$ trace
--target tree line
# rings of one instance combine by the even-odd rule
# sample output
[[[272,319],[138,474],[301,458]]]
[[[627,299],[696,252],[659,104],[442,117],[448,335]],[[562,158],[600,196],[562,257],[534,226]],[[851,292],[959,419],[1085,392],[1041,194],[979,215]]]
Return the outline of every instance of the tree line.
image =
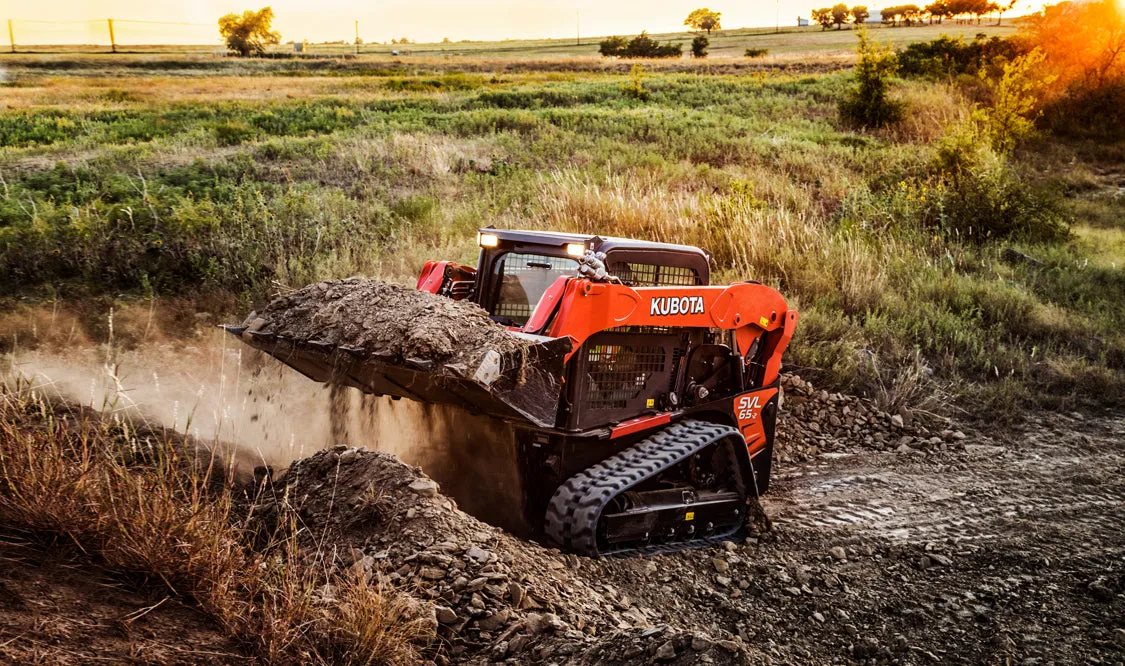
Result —
[[[834,24],[840,30],[845,23],[853,22],[858,25],[864,23],[870,15],[866,6],[856,6],[849,8],[841,3],[829,8],[814,9],[811,15],[814,20],[821,25],[822,29],[827,29]]]
[[[882,10],[882,23],[894,26],[901,24],[908,26],[926,21],[941,24],[944,19],[970,21],[975,19],[979,25],[984,16],[997,14],[997,25],[1001,22],[1003,13],[1013,8],[1016,0],[1002,0],[998,3],[987,0],[937,0],[933,3],[920,7],[914,4],[907,4],[887,7]]]

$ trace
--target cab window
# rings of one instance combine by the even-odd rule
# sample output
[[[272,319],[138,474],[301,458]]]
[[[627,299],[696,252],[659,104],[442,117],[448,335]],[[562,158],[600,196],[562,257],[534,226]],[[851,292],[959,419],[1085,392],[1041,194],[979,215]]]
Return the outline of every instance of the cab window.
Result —
[[[509,252],[494,264],[495,279],[493,283],[498,285],[492,313],[494,319],[507,325],[524,325],[545,291],[561,276],[571,276],[576,274],[578,263],[575,259],[534,254]]]

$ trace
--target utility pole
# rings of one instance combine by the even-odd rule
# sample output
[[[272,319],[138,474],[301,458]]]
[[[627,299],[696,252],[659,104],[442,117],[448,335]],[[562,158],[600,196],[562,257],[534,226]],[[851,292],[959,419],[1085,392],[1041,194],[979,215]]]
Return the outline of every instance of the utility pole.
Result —
[[[357,57],[359,53],[359,41],[358,20],[355,20],[355,31],[354,53]]]
[[[580,35],[580,15],[579,11],[576,11],[576,45],[581,46]]]
[[[108,17],[107,21],[109,33],[111,44],[111,51],[116,54],[116,47],[114,30],[113,19]]]
[[[775,21],[776,25],[775,28],[775,33],[778,34],[780,33],[780,18],[779,20],[780,12],[780,0],[776,0],[776,12]]]
[[[8,18],[7,22],[10,44],[10,49],[12,53],[16,53],[16,48],[14,39],[13,20]]]

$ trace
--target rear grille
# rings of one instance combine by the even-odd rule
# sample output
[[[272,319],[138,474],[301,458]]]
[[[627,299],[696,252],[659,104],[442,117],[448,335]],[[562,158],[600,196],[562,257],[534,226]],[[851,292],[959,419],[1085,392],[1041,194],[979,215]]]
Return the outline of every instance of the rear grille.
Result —
[[[650,377],[665,372],[666,355],[662,346],[600,345],[588,347],[586,362],[588,385],[584,406],[591,409],[622,409],[628,406],[629,401],[638,398],[645,389]]]
[[[624,284],[635,287],[668,286],[695,286],[702,283],[693,268],[680,266],[666,266],[650,264],[627,262],[613,262],[609,268],[610,272],[621,280]]]

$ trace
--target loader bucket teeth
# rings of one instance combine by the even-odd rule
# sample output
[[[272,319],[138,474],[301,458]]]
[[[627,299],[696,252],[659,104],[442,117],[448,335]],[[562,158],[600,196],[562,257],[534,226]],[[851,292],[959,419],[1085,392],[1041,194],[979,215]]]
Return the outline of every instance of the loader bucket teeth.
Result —
[[[514,351],[487,353],[480,366],[470,368],[454,365],[440,365],[428,359],[401,358],[391,354],[368,354],[361,349],[333,345],[319,341],[303,341],[268,333],[262,333],[240,326],[222,326],[225,330],[249,345],[276,358],[314,381],[353,387],[365,393],[401,397],[423,402],[456,405],[473,412],[504,419],[530,421],[539,427],[550,428],[555,426],[566,355],[571,351],[571,341],[567,338],[536,337],[525,347]]]

